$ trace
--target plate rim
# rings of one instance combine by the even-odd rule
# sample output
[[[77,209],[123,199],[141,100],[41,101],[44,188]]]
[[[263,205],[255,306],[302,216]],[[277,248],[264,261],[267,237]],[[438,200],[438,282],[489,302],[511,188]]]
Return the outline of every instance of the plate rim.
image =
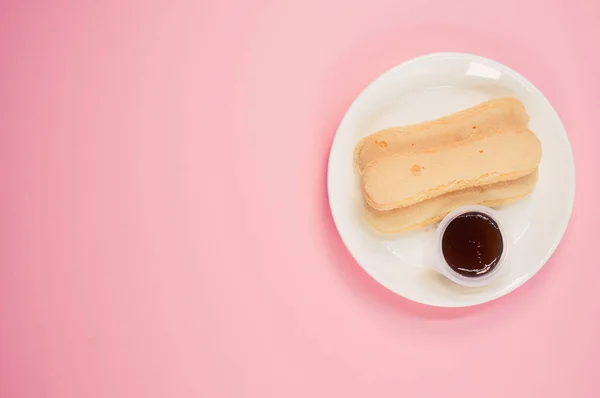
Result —
[[[576,174],[574,158],[572,148],[567,131],[558,111],[553,106],[543,93],[530,81],[513,69],[493,59],[466,52],[431,52],[401,62],[385,70],[367,84],[356,96],[342,117],[335,132],[328,155],[327,170],[327,193],[330,211],[338,234],[344,245],[355,261],[366,274],[384,288],[401,297],[412,302],[438,308],[464,308],[478,306],[496,300],[513,292],[535,276],[553,255],[564,237],[571,220],[575,197],[576,187]],[[509,74],[531,91],[538,95],[555,114],[563,130],[569,156],[570,179],[572,183],[572,188],[568,194],[568,204],[566,221],[557,226],[559,230],[559,236],[533,271],[525,275],[506,289],[501,290],[478,302],[466,303],[457,303],[457,305],[443,305],[429,301],[419,301],[401,294],[388,287],[377,278],[358,260],[357,256],[346,240],[340,228],[340,224],[336,217],[331,197],[332,157],[341,129],[359,99],[377,82],[396,71],[410,64],[432,58],[445,58],[463,58],[486,63],[490,63],[495,67]]]

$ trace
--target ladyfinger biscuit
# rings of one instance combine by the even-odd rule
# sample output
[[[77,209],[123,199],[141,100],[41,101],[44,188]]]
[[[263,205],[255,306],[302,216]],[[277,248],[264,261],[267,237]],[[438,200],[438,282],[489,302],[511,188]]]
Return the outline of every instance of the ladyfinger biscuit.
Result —
[[[493,207],[504,205],[511,203],[526,196],[532,192],[536,185],[538,174],[536,170],[529,175],[513,180],[473,187],[451,192],[416,204],[387,211],[381,211],[374,209],[367,205],[365,210],[366,218],[370,225],[381,233],[389,234],[405,232],[421,228],[437,222],[454,209],[467,204],[478,204]]]
[[[452,145],[420,152],[393,155],[378,159],[368,164],[363,172],[362,179],[363,193],[368,204],[378,210],[388,210],[409,205],[457,190],[516,179],[531,173],[537,168],[541,158],[541,145],[535,134],[528,130],[521,132],[509,132],[489,136],[473,141],[461,141]]]
[[[362,172],[368,163],[387,155],[410,151],[418,152],[425,149],[430,149],[447,145],[462,140],[478,139],[484,136],[509,131],[522,131],[527,129],[529,118],[524,106],[517,98],[502,98],[487,101],[470,108],[430,121],[408,126],[389,128],[378,132],[364,138],[356,145],[354,157],[357,169]]]

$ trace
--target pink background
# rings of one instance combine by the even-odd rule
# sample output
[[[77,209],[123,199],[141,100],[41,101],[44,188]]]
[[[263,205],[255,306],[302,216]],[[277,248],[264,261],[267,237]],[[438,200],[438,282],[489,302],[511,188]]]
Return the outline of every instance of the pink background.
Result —
[[[0,397],[419,397],[600,397],[600,272],[598,254],[599,134],[592,122],[600,107],[598,0],[510,1],[355,0],[45,1],[12,1],[0,4],[0,221]],[[388,292],[366,276],[344,248],[333,225],[326,198],[326,161],[334,132],[347,107],[364,86],[386,69],[411,57],[434,51],[465,51],[491,57],[519,71],[542,90],[561,115],[572,143],[578,173],[575,209],[564,241],[545,268],[522,288],[500,300],[472,309],[444,310],[417,305]]]

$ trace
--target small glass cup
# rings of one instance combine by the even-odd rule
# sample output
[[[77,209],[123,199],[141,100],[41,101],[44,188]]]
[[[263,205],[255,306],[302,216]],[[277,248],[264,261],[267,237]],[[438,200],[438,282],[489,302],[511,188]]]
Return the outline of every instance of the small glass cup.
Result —
[[[431,251],[435,257],[432,260],[433,266],[437,271],[452,281],[463,286],[470,287],[478,287],[487,285],[491,283],[501,275],[505,265],[511,241],[499,220],[496,211],[488,207],[479,205],[466,205],[458,208],[448,214],[440,223],[436,231],[435,243],[435,248]],[[494,269],[484,275],[471,277],[465,276],[458,273],[451,268],[445,259],[442,248],[442,240],[446,229],[452,220],[461,215],[472,212],[483,213],[496,222],[500,231],[503,244],[503,249],[499,260]]]

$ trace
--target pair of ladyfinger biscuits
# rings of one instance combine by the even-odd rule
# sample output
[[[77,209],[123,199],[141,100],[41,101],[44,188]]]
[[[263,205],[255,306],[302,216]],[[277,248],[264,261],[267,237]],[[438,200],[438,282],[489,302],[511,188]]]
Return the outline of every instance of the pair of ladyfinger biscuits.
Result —
[[[367,205],[367,219],[378,230],[385,233],[393,233],[422,227],[438,221],[454,208],[466,204],[502,205],[518,199],[532,192],[537,181],[537,168],[541,158],[541,145],[535,134],[528,129],[529,117],[522,103],[515,98],[503,98],[485,102],[473,107],[435,120],[414,125],[383,130],[360,140],[355,149],[355,165],[361,175],[363,192]]]

